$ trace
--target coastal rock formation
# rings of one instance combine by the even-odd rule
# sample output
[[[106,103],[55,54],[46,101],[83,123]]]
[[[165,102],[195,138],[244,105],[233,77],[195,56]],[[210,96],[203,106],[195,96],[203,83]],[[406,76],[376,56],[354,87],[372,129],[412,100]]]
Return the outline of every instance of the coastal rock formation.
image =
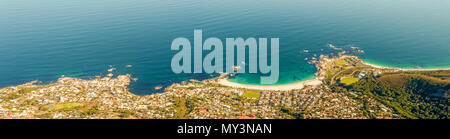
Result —
[[[405,110],[411,108],[415,108],[416,103],[402,102],[391,98],[394,97],[403,97],[412,98],[409,96],[417,94],[407,94],[400,96],[386,92],[382,97],[358,85],[362,82],[367,86],[372,86],[372,82],[391,82],[395,76],[396,84],[402,85],[399,79],[406,77],[403,83],[416,82],[421,85],[428,83],[438,89],[438,94],[429,94],[425,92],[416,92],[422,96],[426,95],[439,97],[441,102],[425,102],[416,104],[425,104],[429,106],[443,106],[448,108],[448,89],[449,85],[448,78],[449,71],[429,71],[425,72],[413,71],[405,71],[388,68],[378,68],[367,65],[361,60],[353,56],[344,56],[332,58],[321,56],[317,65],[318,71],[316,75],[318,80],[324,84],[307,85],[297,88],[291,88],[284,90],[255,90],[256,88],[235,88],[224,86],[220,82],[227,77],[224,73],[220,77],[201,81],[186,81],[180,84],[174,84],[165,88],[165,92],[142,96],[132,94],[127,88],[132,79],[130,75],[119,75],[114,78],[110,76],[102,77],[98,76],[93,79],[86,80],[67,77],[61,77],[57,82],[44,85],[36,85],[37,81],[30,82],[22,85],[7,87],[0,89],[0,118],[127,118],[192,118],[196,119],[207,118],[221,119],[238,118],[269,118],[273,119],[278,118],[284,119],[289,118],[343,118],[347,119],[386,118],[426,118],[427,114],[421,113],[412,113]],[[430,118],[442,118],[442,113],[436,113]],[[433,111],[438,111],[444,109],[439,107],[432,107]],[[396,104],[402,104],[401,108]]]

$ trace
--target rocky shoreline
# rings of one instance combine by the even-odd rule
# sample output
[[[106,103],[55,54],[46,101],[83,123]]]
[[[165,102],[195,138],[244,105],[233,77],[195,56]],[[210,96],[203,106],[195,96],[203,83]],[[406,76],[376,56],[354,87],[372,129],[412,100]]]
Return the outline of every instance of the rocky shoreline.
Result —
[[[369,118],[363,109],[369,109],[376,118],[400,118],[393,111],[393,109],[358,92],[342,93],[335,93],[328,87],[329,81],[324,84],[306,85],[296,88],[291,88],[284,90],[255,90],[255,88],[236,88],[225,86],[221,83],[226,76],[200,81],[193,81],[174,84],[166,88],[163,93],[142,96],[138,96],[130,92],[127,87],[132,79],[130,75],[120,75],[114,78],[110,75],[88,80],[66,77],[59,78],[57,82],[45,85],[34,85],[35,81],[23,85],[7,87],[0,89],[0,118],[60,118],[64,119],[71,118],[77,119],[84,118],[94,119],[139,118],[184,118],[192,118],[196,119],[209,118],[218,119],[253,118],[262,119],[267,118],[271,119],[302,118],[329,118],[362,119]],[[322,55],[316,65],[319,70],[316,74],[318,80],[322,81],[329,80],[334,81],[334,77],[328,77],[328,69],[336,68],[336,62],[343,59],[352,61],[357,64],[362,64],[359,58],[352,56],[343,56],[335,58],[330,58]]]
[[[371,67],[380,69],[396,71],[431,71],[446,70],[450,70],[450,69],[443,69],[445,68],[437,69],[405,69],[399,68],[385,67],[367,63],[355,56],[345,55],[340,56],[336,58],[330,58],[327,56],[321,55],[318,61],[315,60],[311,62],[311,63],[315,64],[318,71],[315,74],[316,78],[307,80],[293,83],[277,85],[255,85],[243,84],[229,81],[227,76],[223,77],[218,80],[218,83],[222,85],[237,88],[253,89],[260,90],[285,91],[287,91],[297,89],[301,89],[305,86],[316,86],[321,84],[323,79],[324,79],[326,69],[331,67],[327,67],[324,63],[328,63],[341,59],[349,58],[357,60],[357,62]]]

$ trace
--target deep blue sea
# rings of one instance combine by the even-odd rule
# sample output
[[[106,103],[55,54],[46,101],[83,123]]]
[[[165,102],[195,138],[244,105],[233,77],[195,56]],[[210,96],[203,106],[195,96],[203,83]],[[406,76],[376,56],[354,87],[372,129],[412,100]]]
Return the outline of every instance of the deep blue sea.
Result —
[[[225,38],[230,37],[280,38],[280,78],[277,84],[291,83],[314,77],[315,68],[303,59],[322,53],[329,43],[337,47],[352,46],[358,47],[365,51],[361,56],[365,61],[380,65],[407,68],[450,68],[450,0],[379,0],[373,1],[351,0],[228,0],[224,1],[212,0],[81,0],[74,1],[54,0],[0,0],[0,87],[22,84],[34,80],[40,80],[46,83],[56,81],[61,75],[86,79],[92,78],[98,75],[106,75],[110,65],[118,69],[112,73],[117,75],[128,73],[139,80],[130,86],[131,91],[139,95],[155,93],[154,87],[192,79],[207,78],[211,75],[199,74],[174,74],[170,68],[172,56],[178,51],[170,51],[171,41],[178,37],[190,38],[192,44],[194,28],[203,30],[203,38],[214,37],[220,38],[225,44]],[[260,74],[240,74],[231,81],[243,83],[258,84]],[[310,50],[309,54],[303,51]],[[131,69],[125,66],[132,65]]]

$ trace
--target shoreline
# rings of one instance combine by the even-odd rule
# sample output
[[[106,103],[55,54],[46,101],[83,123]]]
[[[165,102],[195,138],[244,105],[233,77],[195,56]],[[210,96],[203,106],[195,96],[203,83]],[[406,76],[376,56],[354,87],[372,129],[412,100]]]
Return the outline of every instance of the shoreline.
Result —
[[[217,83],[226,86],[236,88],[240,88],[251,89],[260,90],[281,91],[286,91],[298,89],[303,89],[306,85],[315,86],[322,84],[322,80],[317,77],[313,78],[315,79],[311,79],[292,83],[276,85],[257,85],[238,83],[229,81],[228,78],[223,78],[219,79]],[[390,69],[404,71],[433,71],[446,70],[450,70],[450,68],[442,68],[422,69],[411,69],[399,68],[384,66],[369,63],[358,57],[356,56],[346,55],[341,57],[351,56],[349,57],[355,57],[358,59],[360,59],[362,64],[375,68],[384,69]],[[317,69],[318,73],[321,69]]]
[[[307,80],[303,81],[296,82],[287,84],[275,85],[254,85],[237,83],[229,81],[228,78],[223,78],[218,80],[220,81],[216,82],[222,85],[231,87],[236,88],[241,88],[250,89],[261,90],[280,91],[287,91],[297,89],[301,89],[308,85],[313,86],[314,86],[322,84],[322,81],[317,78]]]
[[[392,69],[404,71],[431,71],[446,70],[450,70],[450,68],[433,68],[419,69],[415,69],[399,68],[387,66],[383,66],[370,63],[367,62],[361,59],[363,64],[369,66],[376,68],[385,69]]]

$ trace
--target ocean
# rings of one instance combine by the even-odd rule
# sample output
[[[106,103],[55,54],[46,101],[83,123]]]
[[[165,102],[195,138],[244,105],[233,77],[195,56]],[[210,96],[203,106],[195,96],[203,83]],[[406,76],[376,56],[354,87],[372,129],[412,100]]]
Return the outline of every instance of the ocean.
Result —
[[[225,42],[225,38],[250,38],[280,38],[280,77],[277,84],[285,84],[314,78],[315,67],[306,60],[328,52],[328,43],[338,47],[358,47],[366,53],[357,55],[367,62],[379,65],[403,68],[450,68],[450,1],[440,0],[383,0],[371,1],[349,0],[279,0],[275,1],[243,0],[214,1],[208,0],[95,0],[66,1],[54,0],[1,0],[0,6],[0,87],[23,84],[30,81],[37,80],[47,83],[53,82],[62,76],[89,79],[99,75],[105,76],[110,66],[116,68],[114,75],[129,74],[138,79],[129,86],[130,90],[139,96],[159,92],[153,88],[192,79],[201,79],[210,78],[217,75],[199,74],[174,74],[171,69],[171,58],[177,51],[170,51],[171,41],[178,37],[186,37],[193,43],[193,29],[203,29],[203,38],[216,37]],[[258,84],[260,74],[239,74],[230,81],[249,84]]]

